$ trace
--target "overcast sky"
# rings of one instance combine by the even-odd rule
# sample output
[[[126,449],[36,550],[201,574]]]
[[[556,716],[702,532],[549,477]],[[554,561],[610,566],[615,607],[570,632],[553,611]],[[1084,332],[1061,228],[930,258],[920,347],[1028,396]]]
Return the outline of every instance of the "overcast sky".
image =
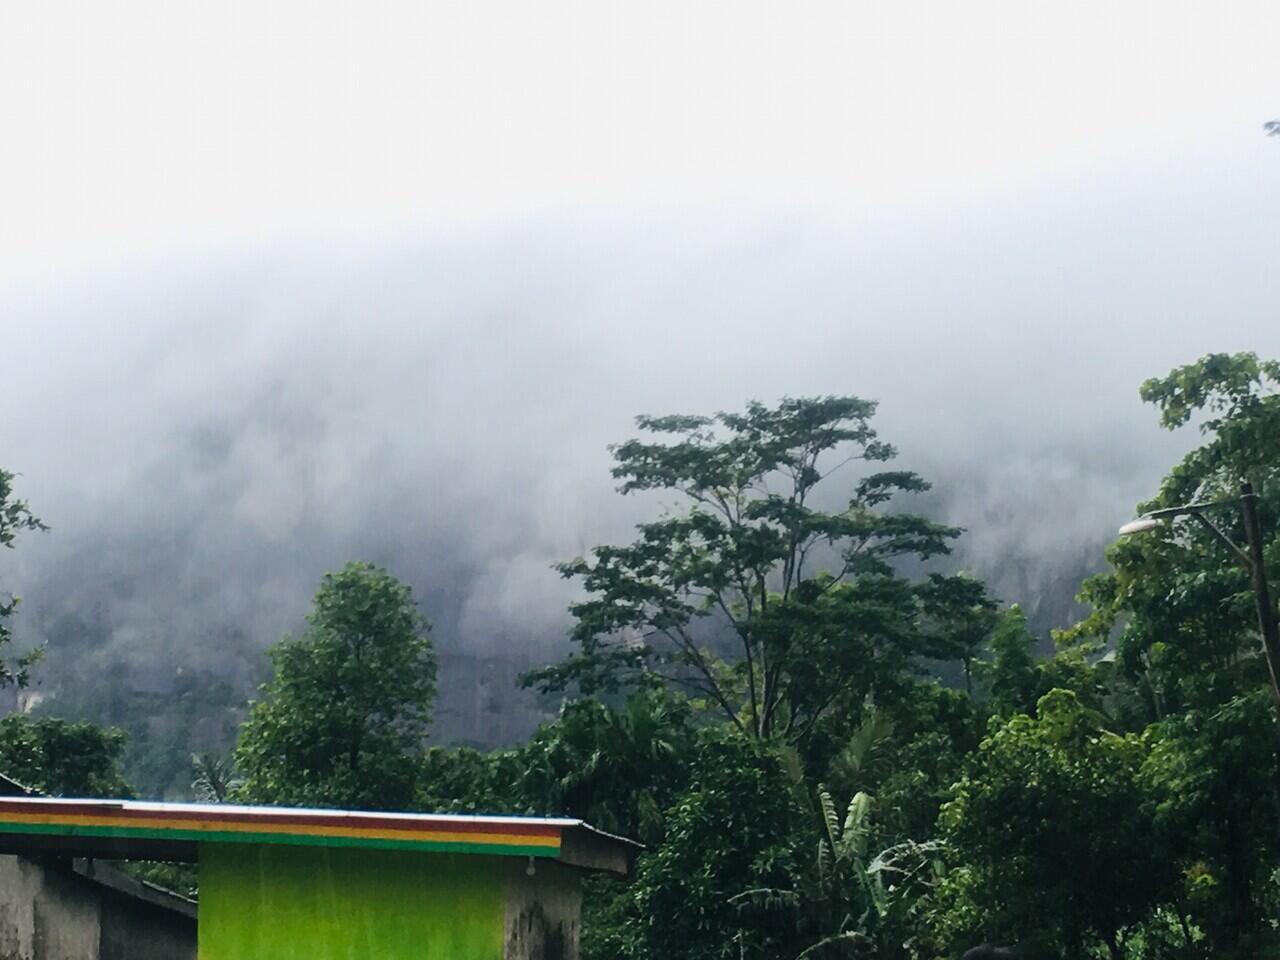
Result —
[[[1242,163],[1263,150],[1259,124],[1280,109],[1280,6],[1270,2],[788,2],[363,2],[48,2],[0,8],[0,114],[5,142],[0,167],[5,196],[0,242],[9,270],[102,264],[122,255],[278,238],[293,231],[361,230],[443,216],[497,220],[544,210],[677,210],[711,204],[923,212],[962,198],[1005,199],[1085,177],[1168,167],[1188,152],[1224,146]]]
[[[3,4],[0,8],[0,319],[4,340],[0,458],[55,529],[3,559],[0,576],[27,588],[29,617],[92,596],[122,651],[221,621],[240,621],[259,650],[300,615],[320,573],[358,555],[390,563],[428,598],[451,643],[483,649],[559,642],[566,596],[548,564],[625,532],[637,513],[613,495],[605,444],[629,435],[634,414],[735,408],[747,399],[848,391],[881,400],[880,424],[911,466],[940,481],[935,507],[970,530],[964,562],[1000,574],[1004,598],[1027,601],[1058,569],[1099,562],[1101,544],[1194,438],[1162,436],[1135,396],[1140,381],[1215,349],[1280,355],[1280,141],[1263,136],[1262,122],[1280,116],[1280,3],[403,3],[170,3]]]

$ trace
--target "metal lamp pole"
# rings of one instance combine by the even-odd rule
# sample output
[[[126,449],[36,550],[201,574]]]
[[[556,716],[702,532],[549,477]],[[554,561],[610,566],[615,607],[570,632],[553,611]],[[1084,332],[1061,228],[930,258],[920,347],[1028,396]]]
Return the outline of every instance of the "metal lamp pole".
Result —
[[[1257,614],[1270,681],[1273,699],[1280,710],[1280,680],[1276,671],[1280,665],[1280,620],[1270,597],[1263,557],[1262,533],[1257,513],[1257,495],[1248,481],[1241,483],[1241,496],[1237,499],[1187,505],[1153,511],[1121,527],[1119,534],[1128,535],[1157,528],[1163,521],[1186,515],[1192,516],[1226,546],[1251,576],[1255,597]],[[1242,549],[1204,515],[1205,510],[1236,504],[1240,510],[1247,541],[1247,550]]]

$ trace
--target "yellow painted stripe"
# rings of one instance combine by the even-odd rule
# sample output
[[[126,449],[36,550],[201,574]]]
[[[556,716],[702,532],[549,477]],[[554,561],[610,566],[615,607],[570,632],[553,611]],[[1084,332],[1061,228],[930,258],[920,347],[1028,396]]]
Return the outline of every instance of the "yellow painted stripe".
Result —
[[[323,837],[469,843],[504,846],[533,846],[555,848],[560,846],[559,836],[534,834],[462,832],[439,828],[414,830],[278,823],[190,820],[169,818],[155,819],[133,817],[6,813],[0,820],[0,831],[5,823],[76,827],[114,827],[158,830],[268,834]]]

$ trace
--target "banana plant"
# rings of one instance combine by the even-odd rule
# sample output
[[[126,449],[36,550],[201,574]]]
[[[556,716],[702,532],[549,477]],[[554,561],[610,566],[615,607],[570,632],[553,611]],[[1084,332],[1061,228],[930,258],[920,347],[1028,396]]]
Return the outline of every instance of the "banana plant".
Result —
[[[853,796],[841,821],[834,800],[824,784],[817,789],[823,832],[818,842],[817,867],[819,886],[824,898],[837,913],[844,913],[837,927],[842,932],[852,926],[863,930],[872,915],[882,916],[887,906],[883,884],[878,875],[870,874],[867,853],[871,834],[873,798],[862,790]]]
[[[817,851],[817,879],[825,930],[831,931],[800,954],[796,960],[806,957],[866,956],[872,954],[876,943],[893,924],[892,920],[911,899],[901,894],[908,889],[931,886],[943,870],[938,858],[942,847],[937,841],[898,843],[870,856],[870,842],[873,832],[874,799],[862,790],[853,796],[841,820],[834,800],[825,785],[819,785],[818,800],[822,818],[822,832]]]

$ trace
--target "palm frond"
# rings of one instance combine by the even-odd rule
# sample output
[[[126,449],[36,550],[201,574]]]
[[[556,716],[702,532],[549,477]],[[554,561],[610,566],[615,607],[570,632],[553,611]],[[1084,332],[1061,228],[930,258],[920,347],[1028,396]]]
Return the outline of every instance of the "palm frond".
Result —
[[[853,943],[859,946],[869,946],[873,942],[864,934],[857,931],[848,931],[829,936],[811,945],[797,955],[796,960],[801,960],[819,951],[841,943]]]
[[[818,790],[818,799],[827,841],[834,852],[838,853],[840,846],[841,829],[834,802],[825,785],[820,784]]]
[[[893,731],[893,722],[885,713],[872,707],[863,721],[840,752],[831,761],[831,776],[848,787],[855,785],[870,757],[871,752],[878,743],[891,735]]]
[[[860,863],[865,859],[871,831],[871,811],[874,799],[868,794],[860,790],[850,801],[841,835],[840,852],[845,859],[851,859]]]
[[[766,888],[755,888],[740,892],[729,898],[727,902],[741,910],[750,906],[769,910],[794,908],[799,902],[799,894],[791,890],[764,887]]]

